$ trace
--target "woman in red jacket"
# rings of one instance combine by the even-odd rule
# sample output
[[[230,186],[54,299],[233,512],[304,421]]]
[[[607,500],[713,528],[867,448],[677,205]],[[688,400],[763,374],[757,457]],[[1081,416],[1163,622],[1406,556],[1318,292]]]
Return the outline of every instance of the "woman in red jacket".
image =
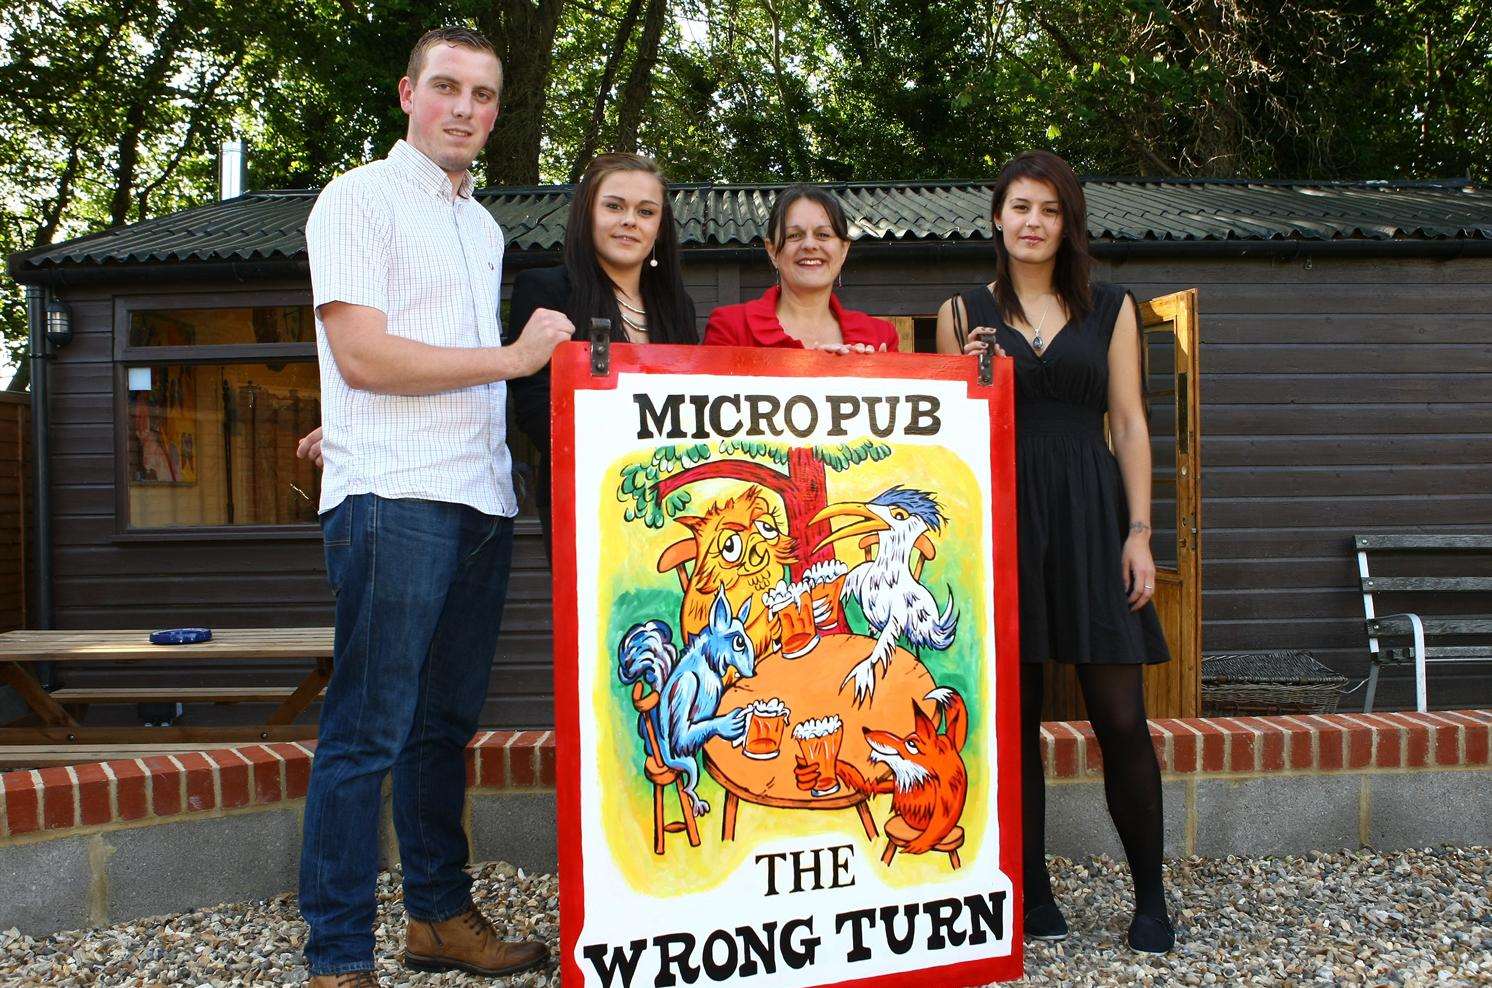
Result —
[[[838,353],[897,351],[898,335],[891,322],[842,307],[833,290],[850,248],[848,225],[842,205],[832,193],[812,186],[800,185],[787,188],[777,196],[766,230],[765,247],[779,279],[761,298],[714,309],[708,320],[703,341],[705,345],[818,349]]]

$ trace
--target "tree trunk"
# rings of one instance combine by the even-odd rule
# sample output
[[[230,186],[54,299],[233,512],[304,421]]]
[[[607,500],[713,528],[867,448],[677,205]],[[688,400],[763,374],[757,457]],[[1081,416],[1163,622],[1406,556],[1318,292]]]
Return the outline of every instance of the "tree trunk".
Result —
[[[80,163],[80,151],[77,143],[73,143],[69,149],[68,160],[59,178],[56,195],[44,210],[42,221],[32,241],[32,247],[38,247],[52,243],[62,218],[71,202],[73,186]]]
[[[598,86],[589,125],[583,138],[582,144],[570,169],[569,180],[572,184],[578,182],[586,166],[596,152],[604,119],[606,103],[610,95],[627,41],[632,32],[641,9],[642,0],[632,0],[619,23],[607,55],[602,77]]]
[[[204,81],[193,100],[186,131],[172,158],[162,169],[154,181],[140,191],[136,198],[141,218],[149,216],[149,199],[169,181],[197,141],[200,134],[208,123],[210,112],[215,109],[214,100],[218,89],[238,68],[246,53],[240,50],[215,78]]]
[[[479,27],[495,44],[503,65],[502,111],[486,145],[485,179],[491,185],[536,185],[539,181],[539,162],[547,87],[556,30],[565,0],[495,0],[479,19]]]
[[[143,108],[137,105],[130,112],[125,122],[125,128],[121,135],[117,149],[116,179],[110,210],[110,225],[115,227],[128,223],[130,208],[134,200],[135,171],[138,161],[138,154]]]
[[[827,506],[826,470],[824,464],[807,447],[794,447],[789,452],[789,474],[793,487],[793,497],[785,497],[789,533],[798,540],[797,556],[799,561],[793,573],[794,579],[800,579],[808,566],[816,562],[834,558],[835,550],[831,544],[815,552],[814,547],[831,534],[831,525],[826,521],[810,524],[812,518]]]
[[[651,77],[657,62],[658,51],[665,20],[666,8],[665,0],[649,0],[634,62],[622,91],[618,120],[616,150],[635,152],[638,146],[638,135],[641,119],[651,94]]]
[[[783,36],[781,16],[777,7],[771,0],[764,3],[772,25],[772,49],[771,53],[772,75],[778,98],[778,111],[783,129],[783,135],[788,157],[787,163],[791,178],[801,181],[808,179],[808,158],[799,125],[799,113],[789,96],[785,80],[787,75],[783,58]]]
[[[146,123],[146,115],[156,102],[165,98],[162,88],[169,82],[185,28],[185,13],[179,10],[174,19],[168,23],[156,40],[152,57],[140,74],[138,83],[134,88],[118,141],[114,188],[110,212],[111,226],[119,226],[128,222],[135,199],[134,191],[141,139]]]

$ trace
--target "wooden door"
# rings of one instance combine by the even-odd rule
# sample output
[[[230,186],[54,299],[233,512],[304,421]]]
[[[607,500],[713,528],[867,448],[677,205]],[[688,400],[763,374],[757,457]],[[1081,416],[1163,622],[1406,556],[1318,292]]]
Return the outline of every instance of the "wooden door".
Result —
[[[1173,661],[1146,669],[1145,678],[1147,713],[1151,718],[1199,716],[1200,710],[1201,632],[1201,578],[1199,342],[1196,289],[1191,289],[1140,303],[1143,376],[1147,414],[1150,419],[1153,457],[1152,548],[1158,568],[1154,601]],[[1048,666],[1043,719],[1060,720],[1087,718],[1072,668]]]
[[[1141,303],[1140,314],[1146,406],[1152,427],[1154,530],[1151,543],[1158,568],[1154,601],[1173,661],[1147,669],[1145,676],[1147,711],[1151,717],[1194,717],[1200,714],[1201,618],[1200,421],[1197,291],[1192,289]]]
[[[916,352],[916,318],[908,316],[882,316],[896,327],[898,335],[900,352],[909,353]]]

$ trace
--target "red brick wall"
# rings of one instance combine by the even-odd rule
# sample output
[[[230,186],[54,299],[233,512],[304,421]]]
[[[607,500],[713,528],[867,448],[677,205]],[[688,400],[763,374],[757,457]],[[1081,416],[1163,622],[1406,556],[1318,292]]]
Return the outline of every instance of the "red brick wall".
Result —
[[[0,774],[0,842],[90,828],[140,825],[152,820],[266,807],[305,797],[315,744],[275,743]],[[1153,721],[1150,730],[1163,774],[1174,777],[1389,771],[1489,767],[1492,709],[1425,713],[1343,714],[1256,718],[1252,717]],[[480,733],[467,750],[468,787],[480,792],[554,789],[556,766],[553,731],[490,731]],[[1043,754],[1048,779],[1075,780],[1102,775],[1101,757],[1088,722],[1051,722],[1043,725]]]

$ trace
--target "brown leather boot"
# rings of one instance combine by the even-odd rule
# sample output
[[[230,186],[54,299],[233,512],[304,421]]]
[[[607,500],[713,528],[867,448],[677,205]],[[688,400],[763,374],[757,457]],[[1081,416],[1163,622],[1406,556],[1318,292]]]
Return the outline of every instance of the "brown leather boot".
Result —
[[[407,968],[424,972],[458,970],[485,976],[507,975],[540,966],[548,959],[547,947],[537,941],[503,941],[483,914],[473,905],[468,911],[438,923],[430,923],[411,918],[407,923],[406,950],[403,961]]]
[[[337,974],[313,976],[309,981],[310,988],[381,988],[380,983],[373,971],[358,971]]]

